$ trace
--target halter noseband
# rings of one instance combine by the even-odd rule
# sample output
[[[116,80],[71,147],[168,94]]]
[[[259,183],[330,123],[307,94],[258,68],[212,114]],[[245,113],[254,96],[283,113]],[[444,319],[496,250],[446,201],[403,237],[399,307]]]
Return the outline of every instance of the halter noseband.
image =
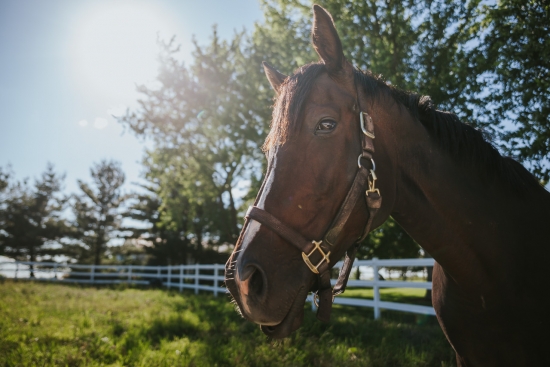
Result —
[[[318,241],[310,241],[266,211],[255,206],[250,206],[244,218],[248,221],[252,219],[268,227],[278,235],[292,244],[302,252],[303,261],[312,272],[318,275],[318,289],[314,296],[314,302],[318,307],[317,318],[328,323],[330,319],[331,307],[335,296],[344,292],[360,242],[364,240],[370,231],[374,217],[381,205],[381,197],[380,192],[376,185],[375,163],[373,158],[374,152],[374,125],[371,117],[367,112],[363,112],[360,107],[358,91],[356,87],[357,99],[357,105],[360,111],[359,122],[362,134],[361,139],[362,151],[358,158],[358,170],[344,201],[322,240]],[[343,266],[340,270],[338,280],[335,287],[331,290],[330,273],[330,255],[338,249],[338,241],[343,229],[364,191],[369,217],[362,234],[347,250]],[[360,163],[363,158],[372,165],[368,169]],[[364,190],[368,183],[368,190]]]

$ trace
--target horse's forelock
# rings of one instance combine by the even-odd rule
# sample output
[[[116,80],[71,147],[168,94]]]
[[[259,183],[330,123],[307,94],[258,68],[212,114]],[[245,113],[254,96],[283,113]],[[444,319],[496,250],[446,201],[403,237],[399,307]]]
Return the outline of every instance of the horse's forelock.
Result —
[[[267,152],[275,145],[284,144],[289,138],[292,133],[295,132],[300,125],[300,116],[306,100],[309,95],[318,76],[326,71],[325,66],[320,63],[312,63],[301,67],[281,85],[280,92],[277,97],[274,104],[270,131],[263,146],[263,150]]]

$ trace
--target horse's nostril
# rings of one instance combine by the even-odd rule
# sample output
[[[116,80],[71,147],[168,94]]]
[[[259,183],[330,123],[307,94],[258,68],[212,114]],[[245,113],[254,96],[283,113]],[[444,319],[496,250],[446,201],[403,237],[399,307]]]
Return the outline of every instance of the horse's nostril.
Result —
[[[260,296],[260,297],[264,295],[266,290],[266,279],[262,270],[260,267],[254,264],[247,264],[240,273],[239,277],[245,288],[242,289],[247,289],[244,293],[251,295]]]
[[[264,283],[263,285],[264,280],[263,279],[262,272],[258,269],[256,269],[252,275],[249,281],[249,290],[253,293],[257,295],[261,295],[263,291]]]

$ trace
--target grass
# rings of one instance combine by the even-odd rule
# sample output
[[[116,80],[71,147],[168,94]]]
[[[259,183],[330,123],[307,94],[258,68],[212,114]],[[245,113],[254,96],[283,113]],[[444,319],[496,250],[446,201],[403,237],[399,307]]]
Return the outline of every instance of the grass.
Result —
[[[439,366],[455,366],[454,353],[446,341],[434,317],[384,311],[381,320],[372,320],[372,310],[367,309],[335,306],[331,324],[321,324],[310,310],[306,311],[304,326],[289,338],[282,341],[270,340],[262,334],[257,326],[240,318],[226,296],[198,295],[162,290],[150,290],[130,288],[100,288],[54,284],[6,281],[0,282],[0,366]]]
[[[383,301],[407,303],[428,306],[432,305],[429,299],[425,299],[426,289],[404,288],[380,288],[380,299]],[[373,299],[373,288],[357,288],[355,289],[351,288],[346,290],[342,296],[347,297],[360,298]]]

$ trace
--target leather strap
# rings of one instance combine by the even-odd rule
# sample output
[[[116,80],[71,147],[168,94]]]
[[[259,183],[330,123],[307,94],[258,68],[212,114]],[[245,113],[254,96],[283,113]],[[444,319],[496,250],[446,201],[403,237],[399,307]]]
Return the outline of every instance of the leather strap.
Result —
[[[318,293],[319,301],[319,305],[316,318],[327,323],[330,319],[331,308],[334,296],[341,294],[345,291],[354,260],[361,241],[364,240],[370,231],[374,217],[375,217],[381,205],[381,197],[378,191],[371,191],[370,189],[366,191],[366,197],[369,214],[369,218],[362,235],[346,252],[344,263],[340,270],[337,282],[334,288],[331,291],[330,275],[321,274],[319,281],[320,284]],[[328,243],[337,243],[335,239],[340,233],[357,201],[348,200],[355,196],[359,192],[363,190],[370,174],[372,179],[376,181],[375,168],[367,169],[361,164],[361,158],[367,159],[374,165],[373,156],[375,151],[373,139],[375,138],[373,121],[370,115],[362,110],[360,106],[359,92],[355,84],[357,106],[360,111],[361,142],[362,150],[359,160],[358,158],[359,169],[352,186],[333,225],[337,234],[329,238],[329,234],[333,231],[332,227],[324,238],[334,241]],[[356,183],[361,172],[366,173],[366,179],[362,180],[361,190],[357,190]]]
[[[358,240],[346,253],[344,264],[340,270],[338,279],[336,285],[334,286],[333,293],[335,296],[341,294],[345,291],[352,267],[354,261],[361,242],[366,238],[372,226],[372,220],[376,215],[381,205],[382,197],[377,193],[368,193],[366,198],[369,211],[369,218],[363,234]]]
[[[368,179],[369,173],[369,169],[358,169],[351,187],[332,224],[324,237],[323,241],[332,247],[336,245],[344,227],[348,220],[353,210],[359,201],[360,197],[364,194],[364,189]],[[370,164],[370,158],[368,163]]]
[[[312,241],[308,241],[300,234],[280,221],[275,217],[266,211],[254,206],[250,206],[245,216],[246,219],[253,219],[268,227],[281,237],[286,240],[299,249],[302,253],[309,254],[315,247]],[[329,270],[329,262],[323,262],[318,268],[319,273],[322,274]],[[312,262],[316,264],[320,262],[322,258],[321,253],[316,252],[311,255]]]

